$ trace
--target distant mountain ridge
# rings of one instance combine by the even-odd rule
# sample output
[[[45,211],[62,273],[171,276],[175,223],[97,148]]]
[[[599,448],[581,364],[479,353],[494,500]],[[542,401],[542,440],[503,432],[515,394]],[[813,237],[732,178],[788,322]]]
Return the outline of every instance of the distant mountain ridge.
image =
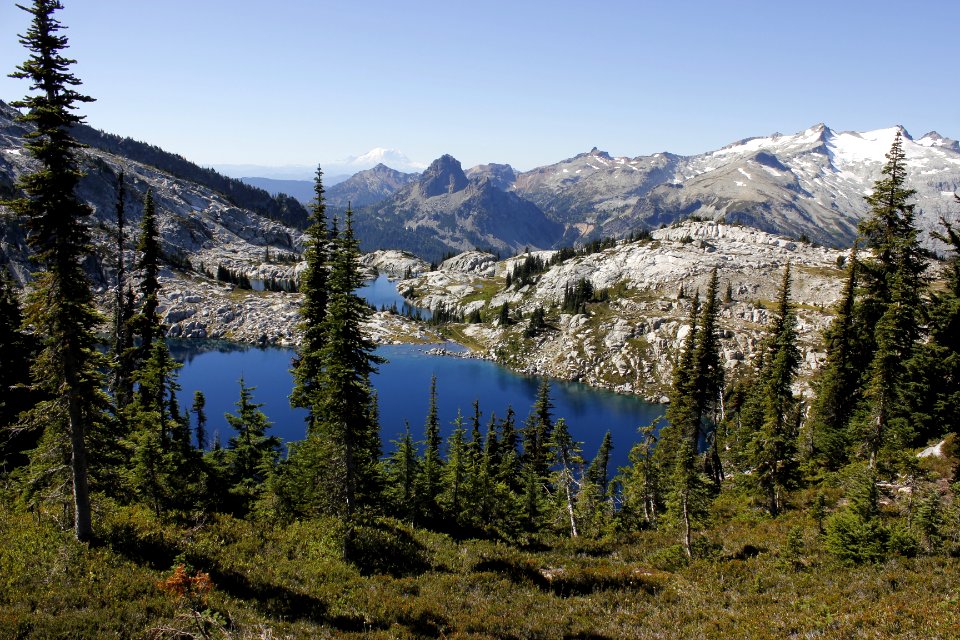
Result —
[[[705,218],[720,219],[794,237],[804,236],[830,246],[848,245],[855,238],[857,221],[868,212],[864,197],[878,178],[896,132],[901,132],[907,161],[908,185],[917,190],[918,226],[927,231],[936,227],[941,216],[954,214],[953,193],[960,189],[960,143],[932,132],[914,140],[901,126],[866,132],[836,132],[821,123],[796,134],[747,138],[711,152],[687,157],[666,153],[619,159],[596,149],[557,163],[518,174],[510,189],[537,204],[549,217],[567,224],[578,224],[590,234],[623,235],[636,228],[653,228],[693,215]]]
[[[488,177],[468,178],[459,161],[448,154],[434,161],[417,179],[402,187],[386,200],[358,210],[355,217],[355,227],[363,249],[392,248],[406,249],[433,260],[450,251],[457,252],[478,247],[495,251],[514,252],[526,247],[549,248],[562,238],[565,226],[547,218],[537,206],[515,194],[500,189]]]
[[[416,180],[418,174],[400,172],[381,163],[370,169],[358,172],[345,181],[336,184],[326,189],[327,203],[333,207],[344,208],[350,203],[355,209],[380,202],[387,199],[403,187]]]

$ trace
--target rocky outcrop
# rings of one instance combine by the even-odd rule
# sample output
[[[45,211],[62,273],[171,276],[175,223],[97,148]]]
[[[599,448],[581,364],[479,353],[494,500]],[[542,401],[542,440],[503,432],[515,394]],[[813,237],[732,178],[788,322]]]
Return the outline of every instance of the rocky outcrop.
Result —
[[[483,254],[468,253],[445,262],[440,269],[400,282],[399,289],[413,291],[414,303],[423,306],[458,308],[466,314],[479,309],[485,322],[462,326],[462,335],[481,357],[493,359],[519,371],[578,381],[660,400],[669,388],[674,358],[687,332],[691,301],[696,292],[704,293],[713,268],[719,271],[723,301],[720,317],[724,363],[732,375],[746,365],[756,353],[766,327],[785,264],[790,263],[793,271],[792,298],[797,305],[803,380],[808,381],[822,359],[821,337],[842,286],[845,253],[790,240],[749,228],[709,222],[691,222],[656,231],[649,240],[622,243],[603,251],[571,258],[538,275],[534,283],[519,289],[504,289],[505,274],[525,258],[526,254],[494,263],[480,261]],[[591,305],[586,314],[567,314],[560,309],[565,288],[581,279],[588,280],[596,291],[606,290],[610,301]],[[527,316],[538,306],[546,308],[548,329],[532,339],[523,337]],[[502,328],[495,320],[504,302],[513,310],[513,323]],[[531,254],[549,261],[554,252],[544,251]]]

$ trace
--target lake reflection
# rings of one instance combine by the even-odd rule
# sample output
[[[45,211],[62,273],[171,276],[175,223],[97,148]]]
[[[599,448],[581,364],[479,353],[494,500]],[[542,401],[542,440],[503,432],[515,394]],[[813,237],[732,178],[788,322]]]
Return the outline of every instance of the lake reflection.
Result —
[[[515,374],[491,362],[425,354],[423,345],[393,345],[377,348],[377,354],[389,360],[372,379],[378,395],[384,452],[392,450],[391,442],[402,434],[406,420],[416,440],[421,438],[429,404],[430,377],[437,375],[438,410],[445,437],[452,431],[451,424],[460,410],[466,419],[473,415],[473,400],[479,400],[484,434],[492,412],[502,418],[510,405],[517,414],[518,427],[522,425],[535,399],[540,379]],[[185,363],[179,374],[181,406],[189,407],[195,390],[203,390],[207,400],[208,432],[219,432],[224,445],[232,433],[222,416],[227,412],[233,413],[239,396],[238,380],[243,377],[247,385],[257,387],[253,397],[273,424],[273,432],[285,440],[300,440],[305,434],[304,411],[291,409],[287,401],[293,383],[289,370],[294,351],[282,348],[259,348],[214,341],[171,341],[171,350],[177,360]],[[555,417],[565,417],[574,438],[584,443],[584,455],[588,460],[595,454],[606,430],[612,431],[614,446],[611,471],[627,463],[628,450],[636,440],[638,427],[648,424],[663,413],[664,407],[646,402],[636,397],[620,395],[579,384],[554,381],[551,386]]]

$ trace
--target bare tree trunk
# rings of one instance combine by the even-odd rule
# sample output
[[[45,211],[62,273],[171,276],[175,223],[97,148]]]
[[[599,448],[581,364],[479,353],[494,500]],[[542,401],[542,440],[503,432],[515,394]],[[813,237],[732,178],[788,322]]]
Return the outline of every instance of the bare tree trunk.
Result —
[[[74,504],[74,531],[78,541],[89,541],[92,537],[92,519],[89,492],[88,465],[80,403],[76,390],[71,390],[68,400],[69,425],[71,446],[71,464]]]

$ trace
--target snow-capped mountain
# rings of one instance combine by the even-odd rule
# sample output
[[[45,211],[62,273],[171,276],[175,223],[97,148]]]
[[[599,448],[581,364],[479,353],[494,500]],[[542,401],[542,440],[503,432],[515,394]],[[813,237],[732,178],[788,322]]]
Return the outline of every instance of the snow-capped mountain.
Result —
[[[511,189],[538,204],[551,218],[581,227],[581,231],[617,235],[640,227],[652,228],[690,215],[726,220],[796,237],[803,235],[827,245],[846,245],[855,237],[857,221],[868,211],[864,199],[878,178],[897,130],[902,133],[910,188],[915,188],[919,227],[928,231],[936,226],[940,217],[954,215],[953,193],[960,187],[960,144],[933,131],[915,140],[901,126],[866,132],[835,132],[822,123],[794,135],[776,134],[742,140],[712,152],[686,157],[663,153],[633,158],[614,158],[597,149],[546,167],[519,174]]]
[[[377,165],[382,164],[397,171],[408,173],[416,173],[424,170],[428,165],[409,159],[401,150],[377,147],[359,156],[351,156],[341,161],[332,164],[328,173],[344,173],[351,174],[364,170],[371,169]]]

